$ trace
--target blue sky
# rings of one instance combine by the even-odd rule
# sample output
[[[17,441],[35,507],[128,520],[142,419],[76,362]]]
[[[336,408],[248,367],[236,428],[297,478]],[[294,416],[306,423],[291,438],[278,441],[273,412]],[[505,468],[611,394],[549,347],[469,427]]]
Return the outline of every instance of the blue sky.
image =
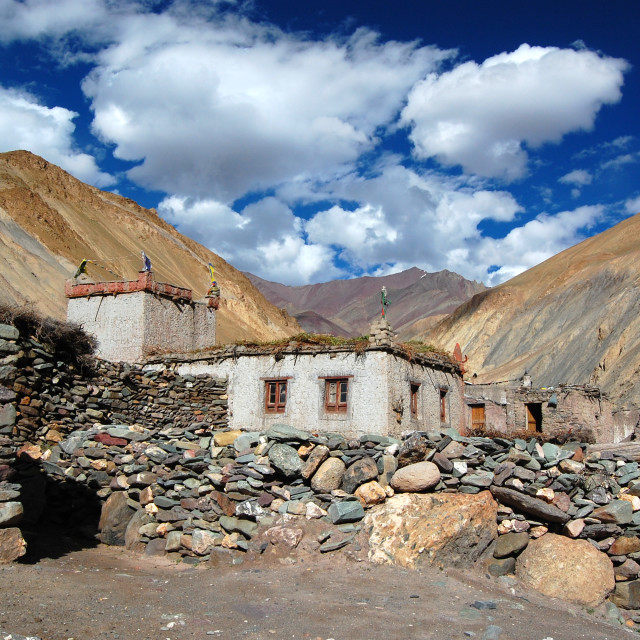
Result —
[[[157,210],[168,221],[239,268],[278,282],[297,284],[364,275],[384,275],[416,265],[429,271],[449,269],[492,286],[640,210],[640,91],[637,2],[545,1],[535,3],[407,0],[399,2],[256,0],[251,2],[122,0],[0,0],[0,151],[28,149],[100,188],[112,190]]]

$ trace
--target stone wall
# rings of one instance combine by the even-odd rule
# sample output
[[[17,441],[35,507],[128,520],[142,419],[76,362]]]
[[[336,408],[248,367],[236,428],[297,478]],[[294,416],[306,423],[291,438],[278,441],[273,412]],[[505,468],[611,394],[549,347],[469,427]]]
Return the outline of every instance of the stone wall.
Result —
[[[227,425],[226,380],[207,376],[180,376],[170,370],[159,372],[144,372],[140,367],[96,359],[83,368],[76,364],[59,360],[50,346],[20,335],[14,326],[0,325],[0,529],[21,520],[30,527],[36,523],[46,505],[65,523],[74,513],[82,521],[89,511],[100,512],[101,469],[92,467],[80,484],[57,468],[61,444],[73,431],[90,428],[95,423],[119,424],[141,430],[148,427],[174,429],[183,434],[204,434]],[[24,515],[9,517],[6,504],[15,502],[18,495],[21,510],[24,502]]]

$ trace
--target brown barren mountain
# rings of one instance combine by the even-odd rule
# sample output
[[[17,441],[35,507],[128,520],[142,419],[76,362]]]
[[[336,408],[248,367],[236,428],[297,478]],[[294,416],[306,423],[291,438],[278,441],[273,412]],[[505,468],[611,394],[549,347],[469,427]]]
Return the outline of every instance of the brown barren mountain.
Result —
[[[448,314],[464,301],[485,288],[482,284],[466,280],[457,274],[447,271],[432,273],[414,267],[399,273],[378,277],[367,276],[348,280],[336,280],[318,284],[299,286],[289,286],[263,280],[252,274],[246,274],[260,291],[274,304],[285,309],[296,318],[305,330],[349,336],[359,336],[367,333],[371,323],[381,312],[380,294],[382,286],[386,287],[389,301],[388,318],[395,331],[404,337],[418,331],[412,325],[417,322],[422,328],[430,317]]]
[[[421,337],[450,350],[459,342],[469,359],[466,371],[478,373],[480,382],[516,379],[527,369],[535,386],[552,386],[562,383],[598,385],[622,406],[640,406],[640,213],[603,232],[568,249],[497,287],[476,295]]]
[[[58,167],[26,151],[0,153],[0,301],[11,304],[32,305],[40,312],[58,319],[66,318],[65,279],[71,277],[83,259],[95,260],[98,264],[89,264],[88,275],[97,280],[113,280],[119,276],[134,280],[141,265],[140,253],[143,249],[151,259],[156,280],[191,288],[196,299],[205,295],[208,287],[208,262],[213,264],[221,290],[221,302],[218,317],[218,343],[244,339],[269,339],[285,337],[300,331],[297,322],[265,299],[244,275],[206,248],[181,234],[157,215],[155,210],[142,208],[132,200],[86,185]]]

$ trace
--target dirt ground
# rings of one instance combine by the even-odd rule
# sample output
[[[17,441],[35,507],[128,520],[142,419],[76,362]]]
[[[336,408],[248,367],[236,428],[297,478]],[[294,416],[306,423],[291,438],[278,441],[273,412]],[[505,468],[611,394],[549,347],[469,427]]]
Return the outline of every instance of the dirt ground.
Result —
[[[0,566],[0,640],[11,633],[51,640],[171,640],[216,638],[257,640],[278,639],[322,640],[401,639],[557,640],[633,638],[634,632],[604,620],[602,608],[592,611],[525,591],[513,581],[499,581],[479,573],[431,568],[415,571],[358,561],[340,552],[292,557],[267,553],[233,565],[226,561],[192,566],[167,559],[143,556],[115,547],[74,548],[71,544],[57,553],[39,554],[33,549],[25,562]]]

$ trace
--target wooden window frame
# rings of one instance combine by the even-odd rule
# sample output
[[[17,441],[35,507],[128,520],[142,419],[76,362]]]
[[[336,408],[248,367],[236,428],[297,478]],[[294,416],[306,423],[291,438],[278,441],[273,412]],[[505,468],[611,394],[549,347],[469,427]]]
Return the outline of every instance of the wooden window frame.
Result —
[[[410,382],[410,413],[413,418],[418,418],[418,399],[421,383],[414,382]]]
[[[348,411],[349,399],[349,383],[351,376],[338,376],[334,377],[322,377],[325,383],[324,396],[324,410],[326,413],[337,414],[343,414]],[[345,400],[341,401],[342,392],[341,388],[336,387],[336,399],[333,403],[330,399],[331,383],[342,386],[342,385],[346,385],[344,392]]]
[[[448,389],[442,388],[439,389],[440,407],[440,423],[446,423],[447,419],[446,402],[448,391]]]
[[[265,396],[264,407],[265,413],[276,414],[281,414],[285,413],[288,394],[288,382],[289,378],[279,378],[275,379],[264,379],[265,385]],[[274,394],[275,400],[272,402],[270,401],[272,388],[274,388]],[[284,399],[281,399],[282,391],[281,391],[284,387]]]

